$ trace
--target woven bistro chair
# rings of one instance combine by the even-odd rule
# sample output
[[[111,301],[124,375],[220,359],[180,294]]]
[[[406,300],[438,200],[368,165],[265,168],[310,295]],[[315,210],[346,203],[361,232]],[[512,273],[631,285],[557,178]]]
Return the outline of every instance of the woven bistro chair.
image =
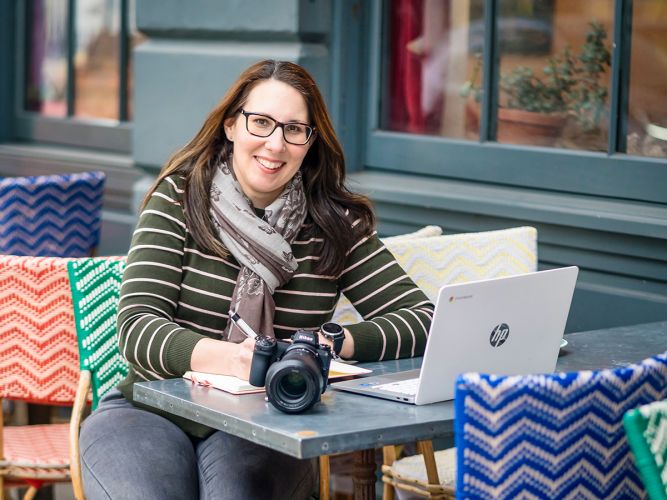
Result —
[[[24,177],[10,177],[0,178],[0,253],[5,254],[33,256],[80,257],[92,255],[99,243],[105,174],[101,172],[86,172],[71,174]]]
[[[75,496],[79,500],[84,499],[80,462],[79,434],[88,395],[92,388],[92,408],[95,409],[99,400],[106,392],[114,387],[127,375],[128,367],[118,348],[116,317],[123,272],[126,264],[124,259],[117,257],[110,258],[88,258],[72,260],[68,266],[79,351],[81,371],[70,427],[70,454],[71,474]],[[321,487],[326,488],[326,494],[321,489],[320,498],[325,498],[328,493],[328,461],[327,467],[319,466],[327,476],[321,478]]]
[[[78,387],[70,424],[70,467],[73,486],[77,500],[84,499],[80,462],[79,432],[90,393],[92,392],[92,410],[96,408],[101,397],[108,391],[116,386],[128,374],[128,364],[119,352],[116,324],[116,314],[125,262],[123,258],[112,257],[108,258],[88,258],[73,260],[68,265],[80,364],[80,371]]]
[[[650,500],[667,500],[667,400],[654,402],[629,411],[625,414],[623,421],[630,447],[635,458],[636,464]]]
[[[443,485],[432,464],[448,459],[428,451],[422,458],[420,472],[409,475],[401,475],[401,460],[383,468],[383,481],[397,488],[428,497],[436,488],[446,486],[460,498],[502,499],[525,498],[642,498],[645,493],[623,429],[623,416],[630,409],[667,397],[667,352],[636,364],[607,370],[515,376],[498,376],[474,373],[463,374],[457,379],[455,399],[455,437],[456,441],[455,484]]]
[[[0,255],[0,398],[49,405],[72,406],[75,398],[79,368],[72,305],[66,264],[69,259],[58,258]],[[32,499],[42,485],[70,481],[68,437],[68,423],[37,425],[4,426],[4,416],[0,416],[1,441],[0,472],[0,487],[29,486],[24,499]]]

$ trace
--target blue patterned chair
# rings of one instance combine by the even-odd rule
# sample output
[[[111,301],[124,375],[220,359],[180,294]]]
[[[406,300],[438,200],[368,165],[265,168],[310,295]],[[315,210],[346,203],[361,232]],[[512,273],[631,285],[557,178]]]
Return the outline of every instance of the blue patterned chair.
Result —
[[[667,352],[634,365],[608,370],[517,376],[498,376],[474,373],[462,374],[457,381],[455,400],[455,429],[456,449],[425,453],[426,463],[432,463],[429,482],[424,458],[418,455],[397,461],[390,467],[384,467],[384,480],[397,488],[436,498],[445,498],[455,492],[457,498],[642,498],[645,493],[623,429],[623,416],[628,410],[667,397]],[[452,475],[452,469],[443,465],[455,452],[455,484],[443,485],[435,473]]]
[[[25,177],[12,177],[0,178],[0,253],[29,256],[80,257],[92,255],[99,242],[103,193],[105,181],[105,174],[101,172],[85,172],[72,174]]]

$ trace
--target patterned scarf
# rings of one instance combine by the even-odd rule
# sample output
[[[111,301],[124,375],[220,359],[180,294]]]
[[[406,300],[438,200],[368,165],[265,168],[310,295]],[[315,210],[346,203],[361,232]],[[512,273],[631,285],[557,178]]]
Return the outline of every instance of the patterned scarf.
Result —
[[[211,193],[211,213],[213,222],[218,231],[221,241],[241,265],[230,305],[256,333],[274,337],[273,325],[275,306],[273,295],[275,289],[285,284],[292,276],[298,265],[292,253],[291,244],[305,219],[307,211],[301,173],[297,172],[276,200],[267,207],[263,218],[257,217],[250,200],[244,193],[233,172],[228,166],[232,158],[218,166],[212,182]],[[247,337],[229,320],[223,334],[223,339],[239,343]]]

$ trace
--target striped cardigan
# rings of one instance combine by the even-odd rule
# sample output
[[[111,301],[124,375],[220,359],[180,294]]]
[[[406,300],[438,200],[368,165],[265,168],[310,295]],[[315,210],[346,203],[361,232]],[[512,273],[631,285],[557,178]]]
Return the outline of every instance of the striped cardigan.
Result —
[[[130,364],[130,373],[119,387],[127,399],[132,400],[132,384],[138,381],[180,377],[190,368],[190,359],[196,343],[204,337],[219,338],[228,320],[230,301],[240,266],[233,256],[222,258],[210,254],[196,244],[186,226],[182,205],[184,179],[171,175],[160,184],[141,214],[130,248],[120,296],[118,322],[120,351]],[[345,268],[338,277],[319,275],[314,269],[322,239],[308,236],[311,222],[308,217],[291,246],[299,266],[288,283],[275,291],[274,327],[277,338],[288,338],[298,329],[316,329],[331,318],[342,291],[366,320],[354,325],[345,325],[354,339],[354,358],[361,361],[416,356],[423,354],[433,312],[433,305],[402,269],[376,235],[360,237],[348,253]],[[202,427],[181,423],[182,427],[196,435],[203,435]]]

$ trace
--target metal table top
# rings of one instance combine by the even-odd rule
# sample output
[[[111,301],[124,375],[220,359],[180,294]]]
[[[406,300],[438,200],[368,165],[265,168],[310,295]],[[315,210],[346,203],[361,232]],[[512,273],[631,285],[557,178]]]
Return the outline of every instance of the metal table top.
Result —
[[[310,458],[327,454],[374,448],[388,444],[435,438],[453,433],[454,406],[452,401],[420,406],[411,405],[341,392],[329,389],[322,395],[322,402],[304,414],[288,415],[277,410],[266,401],[264,394],[232,395],[220,390],[196,385],[186,379],[171,379],[162,381],[137,383],[134,387],[134,397],[139,402],[210,426],[299,458]],[[605,368],[626,365],[667,350],[667,321],[655,323],[577,333],[566,335],[569,344],[562,351],[557,364],[558,371]],[[372,370],[374,375],[418,368],[422,358],[361,364]]]

